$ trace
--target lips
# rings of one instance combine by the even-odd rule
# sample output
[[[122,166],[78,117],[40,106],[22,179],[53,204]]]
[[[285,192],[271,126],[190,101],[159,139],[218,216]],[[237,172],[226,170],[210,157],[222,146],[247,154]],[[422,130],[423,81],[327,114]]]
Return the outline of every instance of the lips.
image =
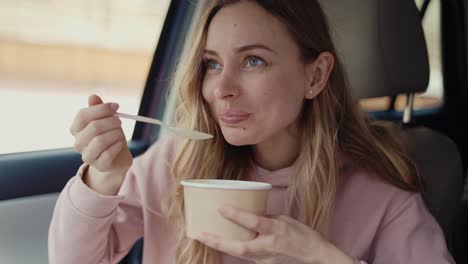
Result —
[[[236,124],[241,122],[249,118],[251,114],[243,111],[235,110],[229,110],[219,115],[219,119],[223,122],[227,124]]]

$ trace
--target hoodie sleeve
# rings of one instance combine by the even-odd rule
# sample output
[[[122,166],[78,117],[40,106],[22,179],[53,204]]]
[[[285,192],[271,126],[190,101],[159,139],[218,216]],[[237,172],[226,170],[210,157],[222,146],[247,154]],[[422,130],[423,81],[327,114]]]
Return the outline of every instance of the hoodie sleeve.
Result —
[[[409,196],[401,197],[392,204],[393,208],[385,218],[383,223],[372,246],[369,263],[393,264],[402,263],[452,264],[455,263],[447,248],[443,233],[440,227],[436,221],[426,208],[424,202],[419,194],[412,194]]]
[[[83,263],[110,264],[118,263],[129,251],[137,240],[144,236],[144,213],[146,206],[142,205],[148,203],[148,199],[156,202],[169,190],[168,186],[171,184],[170,167],[171,161],[174,157],[175,149],[179,142],[175,137],[168,137],[155,143],[143,154],[135,158],[131,167],[128,172],[117,196],[105,196],[94,191],[83,182],[82,177],[88,165],[83,164],[78,171],[77,175],[70,179],[60,194],[55,207],[49,230],[48,251],[50,264],[79,264]]]
[[[98,193],[91,189],[83,182],[82,177],[87,165],[83,163],[76,176],[70,179],[60,194],[55,207],[49,230],[49,264],[64,263],[74,264],[83,263],[98,263],[107,264],[116,263],[126,255],[138,238],[143,237],[143,228],[142,211],[139,203],[137,186],[135,182],[135,176],[132,170],[129,171],[117,196],[106,196]]]

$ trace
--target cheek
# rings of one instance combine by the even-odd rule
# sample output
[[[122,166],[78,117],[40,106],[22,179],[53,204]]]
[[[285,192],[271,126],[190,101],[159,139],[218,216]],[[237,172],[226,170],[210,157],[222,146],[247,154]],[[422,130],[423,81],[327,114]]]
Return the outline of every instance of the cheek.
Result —
[[[202,86],[202,96],[205,102],[207,102],[210,106],[211,109],[214,102],[214,96],[213,91],[208,83],[203,83]]]
[[[213,93],[213,92],[208,85],[204,84],[202,84],[202,95],[203,99],[207,105],[208,109],[205,109],[210,112],[213,117],[216,121],[217,122],[216,118],[215,109],[215,99]]]
[[[299,113],[304,101],[303,86],[302,88],[301,82],[296,79],[287,76],[277,75],[279,77],[266,82],[265,81],[265,86],[262,90],[261,99],[264,111],[264,115],[269,115],[271,120],[281,120],[290,121],[295,119]]]
[[[204,81],[202,84],[202,95],[204,100],[208,102],[210,102],[212,100],[212,96],[209,88],[209,85]]]

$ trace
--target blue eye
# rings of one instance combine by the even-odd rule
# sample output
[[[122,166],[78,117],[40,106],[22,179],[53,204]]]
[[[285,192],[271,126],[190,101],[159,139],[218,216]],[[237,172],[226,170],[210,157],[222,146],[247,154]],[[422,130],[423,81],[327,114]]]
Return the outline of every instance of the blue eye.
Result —
[[[265,63],[265,61],[260,58],[255,56],[252,56],[247,59],[247,61],[246,66],[251,67],[256,67],[262,65],[266,64]]]
[[[216,69],[220,69],[221,67],[221,65],[215,61],[213,60],[206,60],[205,65],[208,70]]]

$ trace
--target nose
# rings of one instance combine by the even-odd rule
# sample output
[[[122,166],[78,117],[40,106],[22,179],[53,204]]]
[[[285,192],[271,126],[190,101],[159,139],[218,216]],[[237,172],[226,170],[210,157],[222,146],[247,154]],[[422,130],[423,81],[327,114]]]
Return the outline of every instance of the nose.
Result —
[[[240,93],[240,88],[239,83],[235,75],[236,74],[231,73],[225,71],[225,72],[221,73],[219,81],[214,91],[214,96],[215,94],[216,99],[228,100],[232,100],[238,97]]]

